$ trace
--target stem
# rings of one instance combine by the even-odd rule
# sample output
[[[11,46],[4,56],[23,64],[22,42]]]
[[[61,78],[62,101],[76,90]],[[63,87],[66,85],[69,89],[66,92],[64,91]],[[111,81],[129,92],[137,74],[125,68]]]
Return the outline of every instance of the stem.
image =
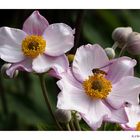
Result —
[[[75,27],[75,33],[74,46],[72,50],[71,49],[71,53],[75,54],[76,50],[79,46],[80,35],[82,27],[83,22],[84,14],[85,11],[83,10],[79,10],[77,15]]]
[[[119,57],[121,57],[124,53],[126,49],[126,46],[128,45],[124,45],[120,52]]]
[[[115,42],[112,47],[113,50],[114,48],[114,52],[115,50],[118,46],[119,45],[118,42]]]
[[[79,121],[76,116],[76,113],[74,113],[74,120],[75,126],[78,131],[81,131],[81,127],[80,126]]]
[[[74,124],[73,119],[71,119],[70,124],[71,130],[75,131],[76,130]]]
[[[70,131],[71,131],[71,129],[69,123],[67,123],[66,126],[67,130]]]
[[[59,123],[58,122],[52,110],[49,100],[47,91],[44,77],[42,76],[44,75],[39,75],[40,81],[41,86],[43,95],[47,106],[51,115],[55,122],[57,126],[60,130],[63,130]]]
[[[3,85],[2,86],[1,78],[0,81],[0,93],[2,104],[4,114],[7,115],[8,113],[7,101],[6,98]]]

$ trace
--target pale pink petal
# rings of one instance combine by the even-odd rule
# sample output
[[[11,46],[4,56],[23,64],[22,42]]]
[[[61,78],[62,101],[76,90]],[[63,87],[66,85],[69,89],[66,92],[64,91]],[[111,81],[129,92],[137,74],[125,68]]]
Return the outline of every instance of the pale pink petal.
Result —
[[[105,103],[110,110],[111,112],[111,116],[106,118],[105,121],[113,122],[118,123],[122,123],[120,124],[124,123],[127,123],[128,122],[128,118],[124,107],[117,109],[112,108],[109,104]]]
[[[6,72],[8,76],[12,78],[14,74],[15,71],[18,70],[30,72],[34,71],[32,69],[32,60],[30,59],[26,59],[18,63],[12,64]]]
[[[134,129],[135,128],[136,130],[137,123],[140,122],[140,105],[131,105],[133,106],[125,107],[125,111],[126,110],[128,117],[129,121],[126,125],[126,126],[131,128]]]
[[[117,59],[114,61],[113,62],[111,66],[110,64],[110,70],[109,68],[108,74],[106,78],[110,80],[111,80],[112,83],[116,83],[118,81],[122,78],[126,76],[130,76],[133,75],[134,67],[136,64],[136,60],[132,59],[128,57],[122,57],[118,59]]]
[[[75,110],[81,113],[88,113],[88,110],[90,106],[89,105],[90,101],[91,103],[91,98],[88,97],[84,92],[82,88],[81,89],[74,86],[75,85],[75,81],[73,84],[70,84],[72,83],[73,80],[72,79],[71,83],[69,81],[71,80],[71,78],[70,78],[65,75],[63,75],[63,78],[57,82],[58,87],[62,90],[61,91],[58,96],[57,108],[62,109]]]
[[[48,75],[49,75],[58,79],[61,79],[60,73],[59,75],[55,70],[52,69],[48,71]]]
[[[58,74],[64,72],[68,69],[69,64],[66,56],[64,55],[63,55],[56,57],[46,56],[48,55],[42,54],[44,55],[39,55],[38,57],[33,60],[32,67],[34,71],[38,73],[42,73],[46,72],[51,69],[51,68],[55,70]]]
[[[71,27],[63,23],[55,23],[57,24],[52,24],[48,26],[48,27],[44,32],[43,37],[45,38],[46,42],[46,49],[45,53],[51,56],[58,56],[63,54],[70,50],[73,47],[74,43],[74,35],[73,37],[74,32],[71,28]]]
[[[82,114],[82,117],[90,127],[94,130],[98,129],[101,125],[103,120],[107,117],[110,117],[111,113],[107,106],[100,100],[91,100],[91,103],[90,101],[88,112],[86,114]]]
[[[26,58],[25,57],[22,52],[21,49],[21,44],[23,39],[25,38],[26,34],[26,33],[21,30],[7,27],[1,27],[0,30],[0,58],[7,62],[14,63],[22,61],[22,60]]]
[[[41,15],[40,15],[39,11],[34,11],[26,20],[23,25],[23,29],[27,34],[32,35],[32,34],[35,35],[42,35],[44,31],[48,26],[49,24],[47,20]]]
[[[77,50],[76,54],[74,58],[73,65],[72,69],[75,76],[79,81],[82,81],[89,77],[88,76],[92,74],[92,70],[96,68],[100,68],[106,65],[108,64],[106,63],[109,63],[108,57],[107,57],[105,52],[102,47],[101,47],[97,44],[93,45],[87,44],[89,45],[82,46],[79,48]]]
[[[111,93],[110,93],[106,99],[106,100],[111,106],[115,108],[119,108],[126,102],[130,103],[131,104],[138,104],[139,102],[138,98],[140,91],[140,79],[135,77],[129,76],[122,78],[120,81],[113,85]]]

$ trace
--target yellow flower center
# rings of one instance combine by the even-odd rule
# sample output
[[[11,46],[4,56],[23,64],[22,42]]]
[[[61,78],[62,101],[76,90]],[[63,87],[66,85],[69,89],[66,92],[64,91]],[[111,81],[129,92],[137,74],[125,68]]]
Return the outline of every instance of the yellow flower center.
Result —
[[[106,98],[109,93],[110,91],[111,93],[112,86],[111,82],[104,77],[104,74],[100,73],[95,73],[95,74],[91,76],[90,75],[88,79],[83,82],[83,86],[85,90],[85,93],[89,96],[96,99],[102,99]]]
[[[140,122],[138,122],[136,127],[136,131],[140,131]]]
[[[34,58],[38,56],[38,55],[43,53],[45,51],[46,43],[46,42],[42,36],[32,35],[28,36],[22,41],[22,52],[23,52],[25,56],[32,58]]]

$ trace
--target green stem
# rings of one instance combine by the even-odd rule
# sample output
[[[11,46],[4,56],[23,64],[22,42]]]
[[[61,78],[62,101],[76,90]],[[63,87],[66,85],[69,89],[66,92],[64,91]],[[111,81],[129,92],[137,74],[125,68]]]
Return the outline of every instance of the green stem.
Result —
[[[112,47],[112,50],[113,48],[115,52],[115,49],[119,46],[118,43],[119,42],[115,42]]]
[[[60,130],[63,130],[56,118],[52,110],[49,100],[47,91],[44,77],[43,75],[39,75],[40,82],[42,90],[43,95],[47,106],[51,115],[55,122],[57,126]]]
[[[7,115],[8,113],[7,98],[6,100],[5,92],[1,79],[0,80],[0,93],[1,99],[2,103],[1,101],[2,105],[4,114]]]
[[[71,130],[75,131],[76,130],[74,124],[73,119],[71,119],[70,124]]]
[[[74,120],[75,126],[78,131],[81,131],[81,127],[80,126],[79,121],[76,116],[76,113],[74,113]]]
[[[71,131],[71,129],[69,123],[67,123],[66,126],[67,130],[70,131]]]
[[[126,49],[126,45],[124,45],[119,54],[119,57],[121,57],[124,53]]]

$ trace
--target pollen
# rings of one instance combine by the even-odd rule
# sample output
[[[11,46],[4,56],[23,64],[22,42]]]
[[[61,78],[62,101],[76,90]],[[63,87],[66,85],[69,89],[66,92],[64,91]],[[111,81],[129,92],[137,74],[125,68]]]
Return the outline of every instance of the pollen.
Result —
[[[140,122],[138,122],[136,127],[136,131],[140,131]]]
[[[92,98],[97,99],[105,99],[111,91],[112,87],[112,85],[110,81],[106,79],[104,74],[98,73],[99,74],[95,73],[94,75],[88,77],[88,79],[83,82],[83,87],[85,91],[86,94]]]
[[[38,56],[38,55],[43,53],[45,51],[46,43],[46,42],[42,36],[32,35],[30,35],[26,37],[22,42],[22,52],[23,52],[25,56],[32,58],[34,58]]]

